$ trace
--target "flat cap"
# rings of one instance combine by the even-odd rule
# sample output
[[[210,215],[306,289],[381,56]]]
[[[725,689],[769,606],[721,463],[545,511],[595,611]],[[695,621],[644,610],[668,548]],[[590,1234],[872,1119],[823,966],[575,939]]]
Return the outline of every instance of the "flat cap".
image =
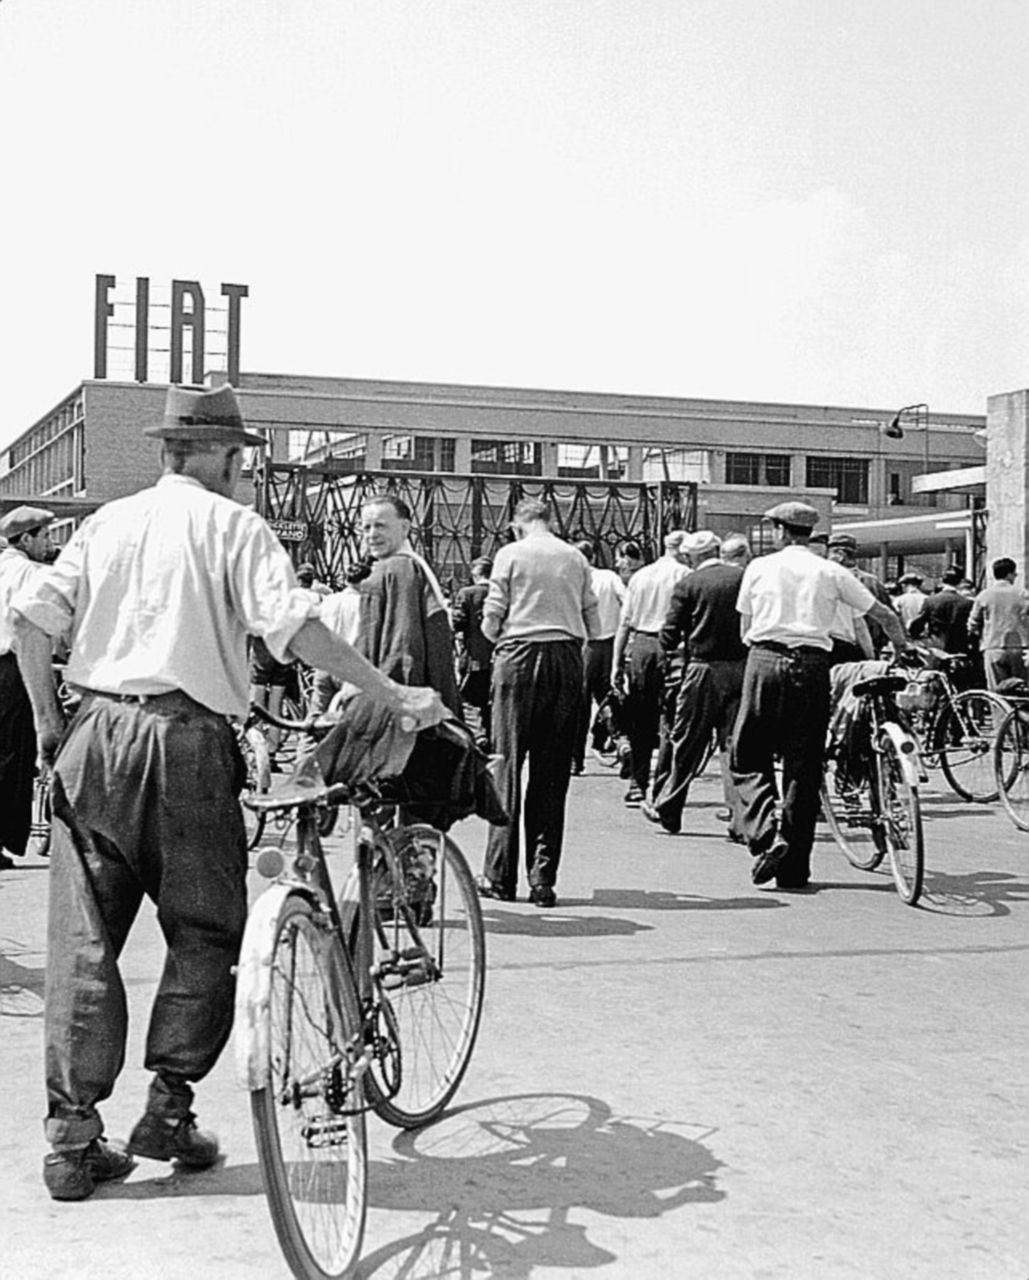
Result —
[[[260,446],[266,444],[264,437],[246,430],[238,402],[232,387],[227,384],[215,389],[203,387],[171,385],[168,389],[163,419],[143,430],[143,435],[163,439],[207,440],[213,443]]]
[[[681,550],[693,555],[698,555],[708,551],[719,549],[721,545],[721,539],[712,530],[700,530],[686,536]]]
[[[677,552],[684,549],[684,545],[689,536],[686,530],[680,529],[673,529],[664,535],[663,544],[665,550]]]
[[[13,539],[34,528],[47,526],[52,523],[55,518],[54,513],[45,509],[22,505],[13,509],[0,520],[0,535],[9,540]]]
[[[851,534],[843,532],[838,532],[831,535],[828,540],[829,548],[840,547],[852,550],[857,550],[857,540],[855,536]]]
[[[919,584],[923,581],[923,574],[913,571],[908,571],[897,580],[902,584],[908,583]]]
[[[805,529],[812,529],[819,521],[819,513],[814,507],[799,501],[793,500],[780,503],[764,512],[764,517],[780,524]]]

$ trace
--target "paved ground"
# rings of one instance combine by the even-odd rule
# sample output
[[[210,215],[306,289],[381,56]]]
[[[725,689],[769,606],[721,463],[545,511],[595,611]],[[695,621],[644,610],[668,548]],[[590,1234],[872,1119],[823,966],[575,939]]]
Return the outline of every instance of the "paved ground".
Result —
[[[637,1277],[766,1280],[1029,1280],[1029,1101],[1026,1012],[1029,941],[1029,837],[1015,831],[999,810],[965,806],[933,788],[927,797],[928,893],[920,910],[903,907],[885,875],[856,873],[823,839],[816,856],[817,893],[800,895],[751,888],[746,854],[721,840],[714,779],[702,782],[681,838],[666,837],[620,803],[622,784],[595,761],[573,785],[560,907],[547,913],[525,905],[486,904],[490,965],[484,1029],[456,1111],[422,1135],[399,1135],[372,1118],[371,1212],[361,1276],[624,1280]],[[128,1181],[77,1205],[53,1205],[41,1185],[40,1001],[46,880],[43,866],[0,875],[1,1060],[7,1085],[2,1130],[2,1274],[6,1280],[154,1277],[224,1280],[285,1275],[261,1192],[245,1096],[237,1092],[228,1056],[199,1095],[200,1120],[219,1130],[229,1158],[208,1174],[170,1176],[167,1167],[144,1161]],[[140,920],[124,959],[134,1019],[129,1062],[105,1116],[112,1136],[125,1136],[145,1095],[141,1042],[161,952],[151,914]],[[459,833],[475,870],[481,867],[482,827],[468,822]]]

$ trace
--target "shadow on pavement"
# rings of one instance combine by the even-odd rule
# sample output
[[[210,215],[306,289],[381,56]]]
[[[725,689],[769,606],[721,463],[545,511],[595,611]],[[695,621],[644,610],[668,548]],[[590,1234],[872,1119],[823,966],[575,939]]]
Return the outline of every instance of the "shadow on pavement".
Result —
[[[762,910],[779,908],[787,905],[771,897],[756,893],[745,897],[707,898],[696,895],[682,894],[665,891],[627,889],[596,890],[591,900],[585,901],[582,905],[629,910],[680,911]]]
[[[1012,914],[1009,904],[1021,903],[1029,900],[1029,883],[1008,873],[985,871],[962,874],[950,874],[927,868],[923,892],[919,906],[926,910],[948,915],[1000,917]]]
[[[410,1211],[431,1210],[437,1215],[422,1230],[370,1253],[356,1271],[363,1280],[490,1275],[529,1278],[538,1267],[564,1267],[576,1273],[610,1264],[616,1257],[588,1239],[588,1223],[573,1221],[577,1210],[620,1218],[653,1219],[693,1203],[713,1203],[726,1198],[715,1182],[720,1163],[703,1142],[712,1132],[697,1125],[656,1119],[613,1115],[606,1104],[589,1096],[543,1094],[496,1098],[466,1105],[420,1133],[403,1133],[393,1142],[394,1159],[372,1165],[369,1205],[374,1209]]]
[[[652,931],[652,926],[628,920],[601,917],[569,916],[562,914],[563,909],[593,905],[587,900],[568,900],[561,898],[557,907],[544,912],[532,907],[532,913],[514,911],[483,904],[483,917],[487,933],[501,935],[518,935],[545,938],[627,936]]]
[[[26,954],[20,944],[8,938],[2,938],[0,942],[0,1017],[41,1017],[43,1010],[43,993],[45,978],[45,969],[25,966],[12,957]]]

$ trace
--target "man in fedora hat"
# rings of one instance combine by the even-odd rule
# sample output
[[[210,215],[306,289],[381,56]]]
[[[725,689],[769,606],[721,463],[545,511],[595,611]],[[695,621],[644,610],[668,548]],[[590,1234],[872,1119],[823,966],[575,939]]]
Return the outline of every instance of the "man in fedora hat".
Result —
[[[15,593],[51,556],[52,546],[49,529],[55,517],[49,510],[25,505],[14,508],[0,520],[0,535],[6,544],[0,555],[0,799],[0,869],[7,870],[16,865],[11,856],[21,857],[25,853],[31,828],[32,803],[37,753],[36,737],[31,706],[14,652],[13,620],[10,603]]]
[[[785,501],[764,514],[772,522],[775,553],[752,560],[743,575],[736,607],[742,617],[743,639],[749,647],[731,753],[731,771],[740,799],[742,832],[753,856],[752,881],[760,885],[775,878],[778,888],[799,890],[808,884],[830,706],[830,633],[837,608],[843,605],[882,624],[893,644],[902,648],[906,640],[898,618],[843,566],[812,554],[807,543],[819,518],[817,510],[801,501]],[[782,795],[778,794],[774,764],[777,756],[782,760]]]
[[[217,1138],[196,1128],[192,1086],[211,1070],[227,1040],[232,1022],[235,966],[246,915],[246,843],[238,796],[244,768],[229,719],[248,713],[246,635],[260,635],[277,658],[297,657],[361,686],[378,701],[422,725],[439,721],[444,711],[433,691],[399,687],[320,623],[318,598],[298,585],[287,553],[261,516],[232,500],[246,446],[264,442],[245,428],[233,390],[171,387],[164,418],[145,433],[160,440],[163,474],[153,487],[107,504],[81,526],[58,559],[15,595],[16,643],[44,754],[53,755],[53,832],[45,1019],[47,1103],[44,1182],[55,1200],[85,1199],[99,1182],[127,1174],[134,1154],[204,1168],[218,1158]],[[168,956],[152,1009],[144,1062],[153,1075],[145,1112],[130,1135],[128,1154],[105,1142],[98,1105],[111,1094],[123,1061],[127,1029],[125,992],[116,961],[145,893],[155,902]],[[83,692],[81,707],[65,731],[49,677],[50,639],[67,636],[72,640],[65,680]]]

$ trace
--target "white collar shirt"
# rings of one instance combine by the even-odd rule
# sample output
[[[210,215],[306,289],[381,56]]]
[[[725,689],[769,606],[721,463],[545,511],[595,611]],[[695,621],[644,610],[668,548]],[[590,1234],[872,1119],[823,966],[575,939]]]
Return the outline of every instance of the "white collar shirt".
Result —
[[[676,584],[691,573],[691,569],[673,556],[665,555],[636,571],[628,583],[622,614],[622,622],[634,630],[657,635],[664,624]]]
[[[793,647],[802,645],[831,651],[831,633],[838,606],[844,605],[858,615],[864,615],[874,603],[873,595],[849,570],[832,561],[821,559],[804,546],[790,545],[777,552],[754,559],[744,571],[737,604],[745,625],[743,637],[748,644],[767,642]]]
[[[595,567],[591,569],[591,585],[598,604],[598,633],[595,639],[602,640],[613,638],[617,631],[626,592],[626,587],[617,573],[609,569]]]
[[[276,660],[289,661],[288,644],[307,619],[319,616],[318,597],[298,586],[289,557],[265,521],[255,512],[183,475],[165,475],[153,487],[103,506],[81,526],[54,564],[45,568],[15,595],[13,608],[52,637],[66,637],[72,646],[65,677],[69,685],[132,697],[180,690],[213,711],[242,718],[248,711],[247,633],[262,637]]]
[[[13,615],[11,609],[12,598],[43,566],[33,560],[23,551],[14,547],[8,547],[0,551],[0,656],[9,653],[13,648]]]

